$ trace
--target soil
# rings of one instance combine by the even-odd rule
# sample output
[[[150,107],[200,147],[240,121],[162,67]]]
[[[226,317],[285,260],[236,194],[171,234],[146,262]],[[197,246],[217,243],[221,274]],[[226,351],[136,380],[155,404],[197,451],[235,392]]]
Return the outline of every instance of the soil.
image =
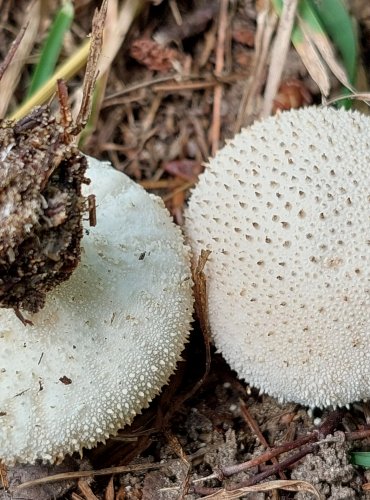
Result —
[[[7,471],[11,489],[22,482],[63,472],[95,470],[129,463],[132,471],[114,475],[113,483],[115,496],[107,497],[112,475],[90,478],[88,483],[57,482],[21,491],[22,496],[3,492],[0,500],[22,498],[30,500],[77,499],[173,500],[177,499],[196,500],[213,491],[225,488],[233,489],[268,469],[272,461],[234,474],[228,478],[204,480],[204,478],[221,469],[252,460],[266,452],[266,447],[256,435],[255,427],[272,449],[314,432],[333,410],[313,412],[294,404],[281,404],[266,395],[258,395],[256,391],[241,383],[219,355],[212,352],[212,367],[200,389],[189,399],[184,401],[204,369],[204,353],[201,335],[194,331],[193,337],[184,354],[184,360],[163,393],[132,424],[106,443],[86,452],[83,461],[78,457],[68,458],[59,466],[30,466],[13,468]],[[365,404],[358,405],[342,412],[338,431],[321,439],[319,445],[290,468],[286,468],[282,477],[311,483],[324,500],[370,498],[361,488],[368,481],[363,469],[351,466],[349,451],[355,449],[369,449],[370,440],[345,441],[351,430],[363,427],[370,408]],[[283,499],[312,500],[316,495],[305,490],[307,484],[303,484],[303,490],[295,493],[281,490],[277,493],[258,491],[235,497],[221,496],[214,498]],[[302,446],[279,458],[280,462],[305,448]],[[196,484],[199,491],[186,493],[188,484]],[[145,465],[144,471],[135,472],[137,465]],[[281,479],[278,475],[271,475],[266,481]],[[81,491],[90,492],[96,496],[83,495]],[[149,470],[156,463],[158,468]]]
[[[219,2],[159,1],[147,5],[132,28],[111,68],[100,110],[93,133],[83,139],[82,150],[96,157],[110,160],[116,168],[126,173],[149,190],[163,197],[176,222],[181,225],[189,189],[195,182],[215,144],[219,147],[243,125],[247,125],[257,116],[263,101],[262,92],[266,74],[251,108],[243,114],[240,109],[253,73],[257,12],[254,0],[239,0],[229,4],[223,66],[215,73],[219,56],[217,50]],[[302,491],[271,490],[248,492],[239,489],[277,463],[273,459],[225,478],[219,470],[251,460],[276,447],[314,433],[334,410],[312,411],[291,403],[282,404],[266,395],[261,395],[237,378],[220,356],[211,349],[211,369],[207,372],[207,357],[201,327],[196,323],[178,370],[162,393],[132,424],[106,443],[86,452],[83,461],[78,457],[69,458],[59,466],[35,466],[12,469],[1,475],[2,481],[9,480],[11,492],[15,485],[30,479],[65,472],[103,469],[127,465],[133,469],[128,472],[96,476],[92,479],[49,484],[13,493],[0,489],[0,499],[64,499],[147,500],[198,499],[224,488],[240,490],[233,496],[219,493],[211,498],[286,499],[316,498],[305,483],[295,483]],[[363,487],[369,480],[365,471],[350,464],[350,451],[356,449],[366,450],[370,445],[369,437],[356,441],[354,432],[369,426],[370,406],[362,402],[340,411],[332,434],[321,436],[319,444],[306,448],[310,452],[298,457],[297,453],[305,449],[305,444],[279,457],[279,461],[293,458],[281,473],[266,476],[263,482],[292,479],[310,483],[324,499],[370,498]],[[282,83],[274,104],[274,110],[321,102],[318,87],[311,79],[296,52],[291,48],[284,69]],[[92,14],[99,1],[75,0],[76,16],[61,57],[68,57],[83,40],[90,29]],[[17,9],[13,9],[13,0],[0,1],[3,23],[9,28],[0,32],[0,51],[3,59],[13,37],[24,21],[22,14],[26,1],[17,1]],[[363,66],[368,66],[370,54],[370,26],[364,10],[365,2],[357,1],[353,2],[354,14],[360,22]],[[25,66],[11,103],[13,107],[22,102],[31,70]],[[57,2],[51,1],[32,54],[36,54]],[[222,85],[221,107],[214,112],[215,87]],[[72,94],[82,79],[81,73],[70,83],[72,104],[77,95]],[[215,116],[220,118],[219,139],[214,127]],[[333,95],[338,92],[339,84],[331,77]],[[177,7],[182,20],[181,26],[176,23]],[[141,471],[134,470],[139,465],[148,466]],[[204,481],[205,477],[213,474],[214,478]]]

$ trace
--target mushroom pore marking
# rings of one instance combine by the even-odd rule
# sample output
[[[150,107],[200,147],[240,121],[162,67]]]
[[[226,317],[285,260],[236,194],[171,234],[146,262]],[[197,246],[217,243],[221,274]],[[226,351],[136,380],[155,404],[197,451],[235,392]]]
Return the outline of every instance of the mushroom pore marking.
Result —
[[[30,317],[34,326],[24,327],[12,310],[0,310],[0,457],[5,463],[61,460],[65,454],[95,446],[129,422],[160,390],[174,370],[188,334],[192,310],[191,280],[188,248],[184,246],[180,230],[172,222],[160,199],[149,195],[126,176],[90,158],[88,174],[92,181],[84,194],[95,193],[98,223],[96,227],[86,225],[81,262],[70,279],[48,294],[44,309]]]
[[[186,218],[186,231],[196,259],[202,248],[213,251],[206,266],[210,323],[216,346],[239,376],[263,391],[282,400],[294,401],[311,406],[342,405],[370,397],[370,244],[369,227],[370,203],[370,119],[356,112],[313,107],[283,113],[256,124],[235,137],[210,161],[192,194]]]

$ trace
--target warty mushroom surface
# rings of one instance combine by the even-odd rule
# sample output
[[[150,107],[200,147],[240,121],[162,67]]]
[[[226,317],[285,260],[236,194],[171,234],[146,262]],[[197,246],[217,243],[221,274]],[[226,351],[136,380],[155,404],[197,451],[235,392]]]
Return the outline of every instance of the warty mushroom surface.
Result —
[[[123,174],[93,159],[89,159],[88,176],[92,181],[83,194],[96,194],[98,224],[91,228],[86,222],[81,262],[69,280],[63,283],[47,296],[45,307],[38,313],[26,316],[34,325],[25,327],[10,309],[0,310],[0,457],[6,464],[60,460],[67,454],[81,451],[82,447],[90,448],[114,434],[142,410],[161,389],[175,369],[189,332],[192,312],[192,299],[189,248],[184,245],[180,229],[174,225],[161,200],[149,194]]]
[[[359,113],[333,109],[311,107],[282,113],[254,125],[240,133],[211,159],[192,193],[186,217],[186,232],[196,260],[202,249],[212,250],[205,269],[208,292],[209,320],[216,346],[239,376],[252,385],[283,401],[293,401],[314,407],[339,406],[370,397],[370,243],[369,232],[370,196],[370,118]]]

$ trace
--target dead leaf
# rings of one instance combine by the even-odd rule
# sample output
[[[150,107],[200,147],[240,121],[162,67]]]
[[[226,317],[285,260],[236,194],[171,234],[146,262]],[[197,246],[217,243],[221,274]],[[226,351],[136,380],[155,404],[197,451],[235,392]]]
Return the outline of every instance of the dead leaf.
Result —
[[[163,167],[165,171],[175,176],[177,176],[185,180],[192,182],[196,182],[199,175],[203,169],[201,164],[199,161],[187,159],[182,159],[180,160],[175,160],[165,163]]]
[[[81,493],[85,496],[86,500],[99,500],[94,494],[88,484],[86,480],[84,480],[80,479],[78,482],[78,487]]]
[[[330,82],[327,69],[323,63],[321,58],[313,42],[306,33],[303,32],[304,40],[295,47],[302,61],[311,77],[318,86],[323,96],[328,96],[330,91]]]
[[[114,485],[113,476],[112,476],[105,491],[104,500],[115,500],[114,497]]]
[[[176,49],[165,47],[154,41],[149,39],[137,39],[131,44],[130,53],[131,57],[144,66],[153,71],[161,71],[163,72],[171,70],[174,62],[181,62],[184,58],[182,54],[178,51]]]

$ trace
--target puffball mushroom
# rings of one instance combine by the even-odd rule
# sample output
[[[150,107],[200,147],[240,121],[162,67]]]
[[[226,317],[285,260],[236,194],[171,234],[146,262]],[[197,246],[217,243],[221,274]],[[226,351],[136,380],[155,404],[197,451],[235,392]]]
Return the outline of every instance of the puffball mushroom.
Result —
[[[186,216],[186,231],[196,259],[203,248],[212,251],[205,269],[208,291],[209,319],[216,346],[239,376],[254,386],[282,401],[292,401],[313,407],[340,406],[370,397],[370,250],[369,227],[370,203],[370,118],[356,112],[311,107],[285,112],[255,124],[238,135],[211,159],[192,194]]]
[[[25,327],[10,309],[0,310],[0,457],[6,464],[60,460],[67,454],[81,451],[82,447],[90,448],[103,441],[133,419],[160,390],[174,370],[188,335],[192,311],[192,300],[189,249],[184,245],[180,229],[175,226],[159,198],[148,194],[125,175],[91,158],[87,174],[92,183],[83,189],[85,195],[96,194],[98,224],[91,228],[86,221],[82,247],[81,262],[70,278],[48,294],[44,309],[28,317],[33,325]]]

